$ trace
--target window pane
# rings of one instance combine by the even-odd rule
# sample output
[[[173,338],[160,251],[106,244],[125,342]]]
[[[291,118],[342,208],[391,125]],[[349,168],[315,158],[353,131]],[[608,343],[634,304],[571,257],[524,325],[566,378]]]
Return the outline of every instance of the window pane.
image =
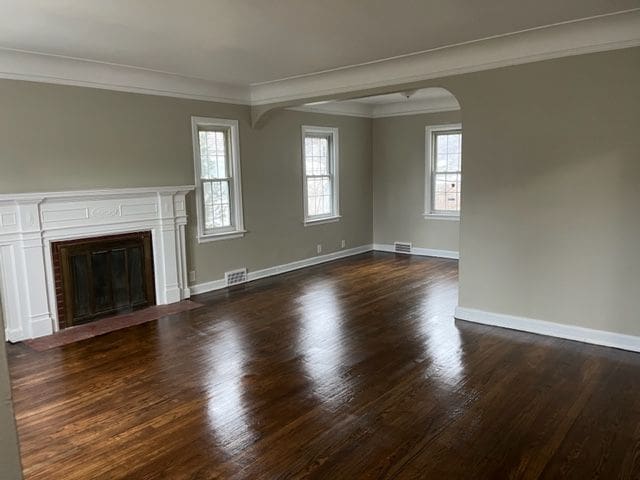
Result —
[[[446,193],[442,192],[436,192],[434,195],[434,211],[443,211],[445,210],[446,200],[445,202]]]
[[[457,133],[453,134],[446,134],[447,142],[447,149],[449,154],[453,153],[458,154],[461,152],[461,134]]]
[[[441,172],[446,171],[448,167],[448,155],[446,154],[438,154],[436,160],[436,171]]]
[[[444,212],[455,212],[459,211],[459,203],[460,193],[434,193],[434,199],[435,211]]]
[[[207,181],[203,182],[204,203],[205,223],[205,229],[210,230],[216,228],[231,226],[231,210],[230,205],[229,180],[223,180],[221,181]]]
[[[227,178],[229,176],[227,166],[228,164],[227,131],[200,131],[199,134],[201,166],[201,179]]]
[[[461,182],[462,142],[462,133],[458,130],[436,132],[432,133],[434,161],[432,176],[432,202],[431,209],[435,212],[447,212],[456,213],[460,212]]]
[[[326,176],[327,177],[321,177],[307,178],[307,202],[308,216],[327,215],[332,214],[332,190],[330,177]]]
[[[305,136],[305,171],[306,175],[328,175],[330,172],[329,145],[329,137],[309,136]]]
[[[460,208],[458,207],[459,203],[459,194],[457,193],[447,193],[446,195],[446,199],[445,210],[448,211],[456,211]]]
[[[434,133],[435,141],[435,151],[437,156],[446,156],[448,152],[447,147],[447,135],[442,133],[438,133]]]
[[[447,174],[445,178],[446,184],[446,190],[444,190],[448,193],[454,193],[458,191],[458,175],[456,174]]]
[[[456,133],[436,133],[434,135],[435,146],[434,150],[436,157],[435,166],[434,170],[437,172],[457,172],[461,170],[461,140],[462,134],[458,132]]]
[[[456,212],[460,210],[461,176],[459,173],[451,174],[439,174],[434,174],[433,197],[433,210],[437,211]]]
[[[455,172],[456,171],[460,171],[461,169],[461,156],[458,152],[454,154],[448,154],[447,167],[447,171]]]

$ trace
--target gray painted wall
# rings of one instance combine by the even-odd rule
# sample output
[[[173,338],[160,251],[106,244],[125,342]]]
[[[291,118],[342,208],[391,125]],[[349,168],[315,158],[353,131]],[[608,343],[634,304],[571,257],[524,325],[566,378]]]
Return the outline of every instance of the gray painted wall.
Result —
[[[188,253],[189,270],[196,270],[196,283],[220,279],[228,269],[248,267],[250,271],[315,256],[317,243],[323,244],[323,254],[340,250],[341,241],[345,239],[347,248],[370,244],[372,240],[371,120],[367,119],[290,111],[277,112],[262,129],[251,129],[249,107],[56,85],[0,80],[0,143],[2,147],[0,193],[55,190],[194,184],[190,116],[203,116],[239,119],[240,149],[246,234],[244,238],[197,244],[194,195],[190,197]],[[341,222],[305,227],[303,223],[301,144],[302,124],[334,126],[340,129]]]
[[[323,254],[340,250],[341,240],[346,240],[346,249],[372,243],[372,206],[371,119],[290,111],[281,111],[274,114],[263,128],[252,131],[247,124],[241,137],[242,176],[244,197],[245,225],[249,232],[244,238],[197,245],[195,229],[191,233],[190,264],[198,268],[198,282],[222,277],[224,271],[245,266],[255,270],[315,256],[317,243],[323,244]],[[342,217],[339,222],[304,227],[303,222],[301,143],[301,127],[307,125],[339,127],[340,133],[339,167],[340,171],[340,213]],[[190,210],[195,212],[195,204]]]
[[[455,94],[460,103],[463,128],[463,192],[460,231],[460,285],[459,302],[462,307],[640,336],[640,141],[640,47],[514,66],[424,82],[421,86],[442,86]],[[421,158],[410,162],[404,159],[417,155],[407,132],[424,128],[409,118],[374,120],[374,237],[377,244],[420,237],[411,230],[421,223],[423,176],[420,166]],[[405,175],[397,164],[411,167],[413,175]],[[406,214],[390,213],[398,205],[404,206]]]
[[[374,244],[391,244],[395,241],[412,242],[414,247],[455,251],[459,251],[459,221],[436,219],[425,219],[423,215],[425,208],[424,200],[425,190],[425,130],[426,126],[456,123],[461,122],[461,113],[458,111],[382,118],[373,120]]]
[[[453,92],[461,103],[464,129],[463,191],[461,233],[460,306],[640,336],[640,47],[548,61],[447,78],[437,83]]]

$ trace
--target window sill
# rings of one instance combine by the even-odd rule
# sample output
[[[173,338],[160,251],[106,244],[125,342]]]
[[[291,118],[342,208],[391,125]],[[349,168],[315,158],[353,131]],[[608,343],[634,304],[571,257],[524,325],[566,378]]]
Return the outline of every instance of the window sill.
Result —
[[[199,244],[222,240],[232,239],[239,238],[243,237],[247,230],[236,230],[234,231],[203,235],[198,235],[198,242]]]
[[[424,212],[423,217],[428,220],[434,219],[452,221],[460,221],[460,215],[452,214],[445,214],[429,213],[425,213]]]
[[[337,214],[337,216],[319,218],[317,219],[306,219],[304,222],[304,226],[309,226],[321,224],[332,223],[340,221],[341,216]]]

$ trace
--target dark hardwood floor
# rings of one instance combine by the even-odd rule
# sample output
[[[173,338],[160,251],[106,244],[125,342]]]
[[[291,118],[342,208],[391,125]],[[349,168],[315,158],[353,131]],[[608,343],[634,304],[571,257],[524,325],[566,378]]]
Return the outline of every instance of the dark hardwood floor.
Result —
[[[457,300],[457,261],[371,253],[254,282],[229,292],[221,291],[195,297],[204,307],[45,352],[36,352],[23,345],[10,346],[10,360],[25,475],[27,479],[273,479],[296,478],[339,479],[407,478],[450,479],[564,478],[583,479],[640,478],[640,355],[578,343],[455,321],[452,316]]]

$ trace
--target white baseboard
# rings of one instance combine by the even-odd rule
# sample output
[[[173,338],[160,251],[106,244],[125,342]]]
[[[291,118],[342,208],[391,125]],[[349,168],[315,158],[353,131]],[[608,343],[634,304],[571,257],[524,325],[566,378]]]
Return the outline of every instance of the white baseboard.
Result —
[[[629,351],[640,352],[640,337],[571,325],[567,325],[523,317],[495,313],[464,307],[457,307],[455,311],[455,318],[466,321],[517,330],[598,345],[616,348]]]
[[[446,258],[451,259],[459,259],[459,252],[455,251],[447,250],[432,249],[416,247],[412,247],[411,255],[427,256],[434,257]],[[378,251],[398,253],[400,252],[395,252],[394,246],[390,244],[373,244],[373,250]]]
[[[313,257],[264,269],[248,272],[248,281],[251,281],[303,268],[367,252],[373,250],[373,246],[369,244],[353,248]],[[197,284],[190,286],[191,294],[195,295],[221,289],[226,287],[224,278],[223,279]]]
[[[191,295],[196,295],[212,291],[221,289],[226,287],[226,283],[224,279],[220,279],[212,281],[205,282],[198,284],[194,284],[190,286],[191,291]]]

